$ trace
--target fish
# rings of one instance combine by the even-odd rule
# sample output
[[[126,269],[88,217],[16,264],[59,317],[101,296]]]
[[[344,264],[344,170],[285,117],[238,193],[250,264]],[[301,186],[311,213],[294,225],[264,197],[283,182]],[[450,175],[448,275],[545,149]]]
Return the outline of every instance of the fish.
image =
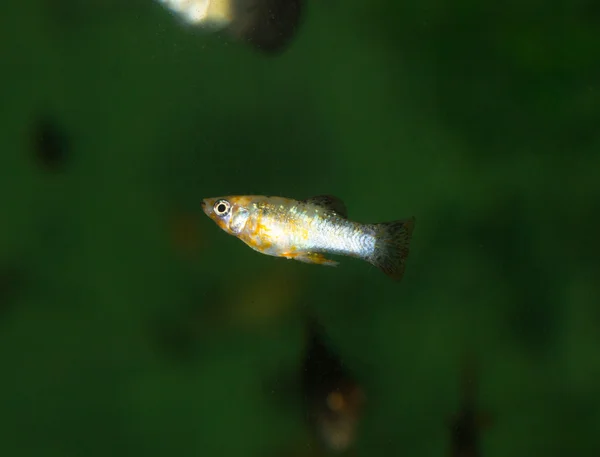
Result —
[[[263,393],[275,409],[286,415],[301,414],[307,433],[298,444],[289,446],[293,449],[309,448],[315,452],[315,456],[343,455],[347,456],[354,455],[363,417],[369,407],[366,391],[355,376],[350,363],[342,357],[323,324],[310,312],[302,316],[304,349],[300,361],[291,368],[282,366],[264,378],[262,383]],[[283,451],[280,456],[295,455]]]
[[[305,417],[320,443],[331,452],[339,453],[344,452],[353,447],[357,437],[359,424],[366,406],[366,396],[363,390],[340,357],[333,349],[325,332],[324,327],[313,318],[309,318],[307,322],[307,345],[301,368],[301,381],[305,412]]]
[[[210,33],[224,31],[234,40],[244,42],[266,54],[277,54],[288,47],[300,27],[304,9],[304,0],[156,0],[180,18],[184,23],[201,28]]]
[[[477,404],[477,392],[478,388],[477,371],[477,364],[473,354],[469,353],[466,357],[461,368],[460,392],[461,396],[460,409],[449,421],[450,437],[451,440],[449,453],[450,457],[482,457],[480,438],[481,432],[491,426],[494,421],[489,412],[483,411],[479,411]]]
[[[306,263],[336,267],[340,262],[327,258],[325,253],[362,259],[376,267],[396,282],[403,278],[415,221],[414,217],[382,223],[364,224],[349,220],[346,207],[342,200],[332,195],[321,195],[302,200],[273,196],[247,195],[204,198],[200,204],[205,214],[227,233],[239,239],[254,250],[266,255],[291,259]]]

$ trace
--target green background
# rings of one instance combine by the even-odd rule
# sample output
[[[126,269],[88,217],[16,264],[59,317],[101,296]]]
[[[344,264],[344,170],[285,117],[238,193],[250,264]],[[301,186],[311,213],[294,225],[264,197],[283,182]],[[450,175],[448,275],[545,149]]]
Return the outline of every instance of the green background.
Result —
[[[466,352],[478,355],[480,404],[494,416],[494,426],[482,435],[485,457],[600,456],[600,279],[598,237],[600,194],[600,9],[592,2],[485,2],[316,0],[309,2],[303,28],[285,54],[269,58],[245,46],[183,26],[153,1],[18,0],[0,3],[1,90],[0,128],[0,456],[225,456],[314,455],[301,417],[269,398],[270,381],[297,368],[304,346],[304,312],[315,314],[327,330],[330,341],[365,389],[370,406],[363,416],[356,451],[359,456],[448,456],[447,417],[458,409],[460,362]],[[257,193],[303,198],[326,193],[341,196],[355,221],[374,222],[415,216],[417,221],[405,279],[398,285],[367,264],[346,258],[336,270],[262,256],[222,232],[200,212],[201,197]],[[39,116],[50,118],[69,138],[66,159],[51,171],[36,159],[31,140]]]

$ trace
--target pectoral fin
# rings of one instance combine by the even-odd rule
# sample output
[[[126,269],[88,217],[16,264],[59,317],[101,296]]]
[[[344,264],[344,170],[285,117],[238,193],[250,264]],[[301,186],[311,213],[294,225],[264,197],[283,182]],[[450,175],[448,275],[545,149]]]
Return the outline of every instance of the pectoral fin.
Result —
[[[330,195],[319,195],[306,199],[305,202],[320,206],[328,210],[333,211],[342,217],[347,218],[348,216],[346,205],[344,203],[340,198]]]

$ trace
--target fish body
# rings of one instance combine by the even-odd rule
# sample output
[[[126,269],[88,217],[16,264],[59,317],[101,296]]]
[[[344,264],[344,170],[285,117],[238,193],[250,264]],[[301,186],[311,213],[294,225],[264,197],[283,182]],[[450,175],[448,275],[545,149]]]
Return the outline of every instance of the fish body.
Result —
[[[209,32],[224,30],[234,39],[248,43],[263,52],[273,54],[284,50],[295,36],[300,25],[305,0],[156,0],[182,19],[185,23],[202,28]]]
[[[378,224],[364,224],[348,220],[345,204],[336,197],[322,195],[303,200],[296,200],[282,197],[260,196],[230,196],[204,199],[202,203],[203,211],[224,231],[238,238],[253,249],[267,255],[297,260],[302,262],[333,266],[339,263],[325,257],[324,254],[333,254],[363,259],[376,266],[393,279],[400,280],[403,275],[411,237],[414,226],[414,218]]]

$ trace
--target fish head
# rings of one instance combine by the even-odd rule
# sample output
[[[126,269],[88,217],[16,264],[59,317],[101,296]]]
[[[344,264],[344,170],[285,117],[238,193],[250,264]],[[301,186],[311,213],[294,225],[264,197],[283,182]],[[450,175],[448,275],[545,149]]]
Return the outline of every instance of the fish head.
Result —
[[[211,219],[224,231],[234,236],[239,235],[244,228],[250,215],[248,197],[228,196],[226,197],[204,198],[201,204],[204,213]]]

